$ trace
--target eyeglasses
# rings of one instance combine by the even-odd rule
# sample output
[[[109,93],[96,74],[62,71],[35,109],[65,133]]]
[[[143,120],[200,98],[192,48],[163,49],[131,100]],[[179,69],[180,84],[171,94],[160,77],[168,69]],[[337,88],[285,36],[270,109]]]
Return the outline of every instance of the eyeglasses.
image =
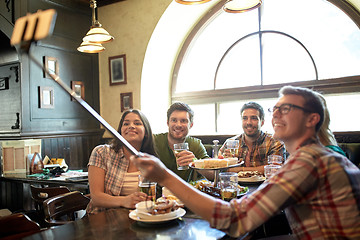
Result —
[[[283,104],[278,107],[276,106],[272,107],[274,108],[270,108],[267,110],[271,113],[273,113],[278,109],[281,114],[284,115],[289,113],[292,107],[293,108],[297,108],[303,110],[305,112],[311,112],[311,111],[299,106],[292,104]]]

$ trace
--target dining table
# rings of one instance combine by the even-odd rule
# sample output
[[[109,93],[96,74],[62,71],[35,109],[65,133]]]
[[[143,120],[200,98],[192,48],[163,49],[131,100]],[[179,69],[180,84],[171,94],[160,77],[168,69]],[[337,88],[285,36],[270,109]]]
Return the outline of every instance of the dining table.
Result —
[[[70,223],[63,225],[47,229],[43,231],[24,238],[28,240],[53,240],[74,239],[85,240],[99,239],[103,240],[114,239],[124,239],[128,240],[137,239],[141,240],[156,239],[162,240],[173,239],[200,239],[204,240],[211,239],[211,240],[220,239],[224,240],[229,239],[247,239],[248,234],[236,238],[232,238],[224,232],[214,228],[211,228],[209,222],[203,219],[185,207],[186,215],[168,221],[160,222],[148,222],[138,221],[130,218],[130,213],[135,210],[124,208],[112,208],[95,214],[87,215],[82,218]],[[250,192],[257,188],[258,185],[249,186]]]
[[[184,216],[170,221],[159,223],[145,223],[136,221],[129,218],[129,209],[123,208],[117,208],[107,210],[99,213],[87,216],[79,220],[60,226],[48,229],[39,233],[30,236],[24,239],[38,240],[43,239],[61,240],[80,239],[88,239],[86,240],[97,239],[105,240],[112,239],[127,239],[125,240],[138,239],[142,240],[151,239],[224,239],[233,239],[221,231],[210,227],[208,222],[198,217],[192,213],[188,213]]]

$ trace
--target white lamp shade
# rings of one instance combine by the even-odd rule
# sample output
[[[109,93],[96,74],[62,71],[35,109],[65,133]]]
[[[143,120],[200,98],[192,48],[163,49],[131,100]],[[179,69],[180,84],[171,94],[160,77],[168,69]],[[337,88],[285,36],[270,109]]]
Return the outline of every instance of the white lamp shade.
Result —
[[[91,27],[91,28],[83,39],[84,42],[101,43],[106,43],[110,42],[114,39],[104,28],[100,27]]]
[[[205,3],[210,1],[212,0],[175,0],[175,2],[182,4],[189,5],[196,4],[200,4]]]
[[[224,11],[232,13],[239,13],[249,11],[257,8],[262,4],[262,0],[230,0],[226,2],[223,7]]]
[[[105,49],[101,44],[97,43],[92,43],[83,41],[79,47],[77,49],[78,51],[88,53],[98,53],[104,51]]]

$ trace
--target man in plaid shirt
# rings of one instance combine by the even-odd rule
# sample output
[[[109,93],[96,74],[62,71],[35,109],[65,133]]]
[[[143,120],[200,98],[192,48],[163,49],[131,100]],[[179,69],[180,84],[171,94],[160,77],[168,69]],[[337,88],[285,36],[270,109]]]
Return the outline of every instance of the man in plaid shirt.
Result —
[[[235,136],[229,139],[235,139],[239,140],[239,147],[237,155],[239,162],[244,161],[244,167],[239,167],[231,168],[227,171],[237,172],[242,171],[258,171],[262,173],[264,172],[264,165],[268,165],[267,157],[271,155],[281,155],[285,161],[285,149],[283,143],[274,139],[270,134],[262,132],[261,128],[264,124],[264,111],[261,105],[255,102],[248,102],[243,105],[240,111],[242,120],[243,134]],[[231,157],[225,148],[227,142],[225,142],[219,151],[219,156]]]
[[[272,124],[275,132],[273,137],[283,141],[290,156],[277,173],[263,183],[256,191],[237,200],[233,200],[229,203],[213,198],[194,189],[165,168],[157,158],[147,155],[141,158],[130,157],[147,176],[167,187],[190,209],[210,222],[212,227],[222,230],[232,236],[240,236],[255,229],[281,210],[284,209],[294,236],[298,239],[360,239],[360,170],[344,156],[334,152],[320,144],[317,137],[317,132],[322,123],[324,115],[324,107],[318,95],[311,90],[303,88],[286,86],[280,90],[280,97],[276,105],[271,110],[273,114]]]

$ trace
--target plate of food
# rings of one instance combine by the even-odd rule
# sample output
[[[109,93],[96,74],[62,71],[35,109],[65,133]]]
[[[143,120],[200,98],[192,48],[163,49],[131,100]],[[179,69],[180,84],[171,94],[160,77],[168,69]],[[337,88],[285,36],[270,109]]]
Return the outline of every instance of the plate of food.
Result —
[[[235,167],[239,166],[243,163],[238,163],[238,159],[236,158],[229,158],[219,159],[213,158],[209,158],[207,159],[196,159],[191,163],[189,165],[190,168],[198,169],[215,170],[220,170]]]
[[[238,174],[238,181],[244,183],[256,183],[263,182],[265,179],[264,175],[258,171],[240,171]]]
[[[186,211],[182,207],[184,206],[179,204],[175,200],[162,199],[158,199],[155,203],[151,201],[143,202],[136,204],[136,210],[130,212],[129,215],[130,218],[136,221],[148,223],[159,223],[169,221],[176,219],[185,215]]]
[[[221,189],[218,187],[214,187],[212,182],[205,179],[201,179],[203,180],[194,181],[189,183],[199,190],[212,196],[216,198],[221,198]],[[237,196],[238,198],[248,193],[250,188],[239,185],[238,186],[238,191]]]

